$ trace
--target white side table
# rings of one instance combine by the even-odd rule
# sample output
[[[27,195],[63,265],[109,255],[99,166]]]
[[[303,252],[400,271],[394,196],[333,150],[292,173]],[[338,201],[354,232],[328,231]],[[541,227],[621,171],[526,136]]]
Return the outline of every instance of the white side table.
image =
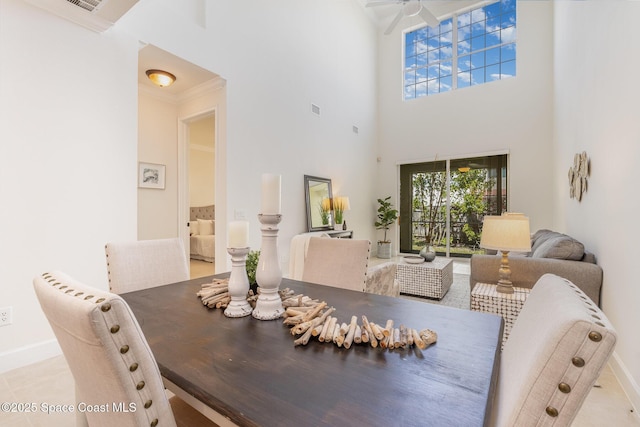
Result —
[[[471,310],[476,311],[500,315],[504,320],[505,324],[503,334],[502,346],[503,348],[509,336],[511,329],[523,306],[530,292],[530,289],[524,288],[514,287],[514,294],[498,293],[496,284],[477,283],[471,293]]]

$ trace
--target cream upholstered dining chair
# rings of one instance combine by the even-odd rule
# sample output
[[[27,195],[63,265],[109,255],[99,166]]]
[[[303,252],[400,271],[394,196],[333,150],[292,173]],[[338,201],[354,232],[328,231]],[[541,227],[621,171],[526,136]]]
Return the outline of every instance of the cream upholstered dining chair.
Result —
[[[309,242],[302,275],[302,280],[308,282],[358,291],[365,291],[368,263],[370,254],[370,240],[311,237]]]
[[[180,238],[164,239],[111,243],[107,243],[105,247],[110,290],[118,294],[182,281],[189,280],[189,270],[183,243]]]
[[[617,339],[617,334],[602,311],[575,285],[567,280],[551,274],[544,274],[533,288],[515,322],[502,353],[497,393],[492,414],[495,426],[503,427],[518,426],[569,426],[574,418],[612,353]]]
[[[77,401],[87,405],[109,405],[109,412],[77,412],[76,422],[78,426],[190,426],[216,426],[211,421],[176,397],[167,398],[160,373],[154,357],[136,319],[127,304],[120,296],[85,285],[60,272],[51,272],[34,278],[33,284],[41,306],[55,334],[75,381]],[[112,406],[123,402],[128,411],[115,411]]]

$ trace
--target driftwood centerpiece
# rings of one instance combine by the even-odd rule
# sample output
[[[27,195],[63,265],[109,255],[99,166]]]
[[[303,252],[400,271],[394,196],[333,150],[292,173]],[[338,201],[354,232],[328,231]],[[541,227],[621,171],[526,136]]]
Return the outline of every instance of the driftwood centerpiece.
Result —
[[[290,333],[297,337],[294,341],[294,345],[306,345],[313,336],[320,342],[331,343],[348,349],[354,344],[369,345],[374,348],[378,347],[389,350],[404,349],[412,346],[422,350],[437,342],[437,333],[429,329],[423,329],[419,330],[407,327],[402,324],[395,328],[394,319],[387,319],[384,326],[380,323],[370,322],[366,315],[362,315],[360,325],[356,315],[352,315],[348,324],[333,316],[336,308],[327,306],[327,302],[316,300],[286,288],[278,291],[284,309],[283,318],[283,324],[290,327]],[[231,300],[228,290],[228,279],[215,279],[210,283],[204,284],[197,294],[201,299],[203,304],[211,308],[225,308]],[[259,296],[259,287],[257,295],[250,290],[247,295],[247,301],[254,307]]]

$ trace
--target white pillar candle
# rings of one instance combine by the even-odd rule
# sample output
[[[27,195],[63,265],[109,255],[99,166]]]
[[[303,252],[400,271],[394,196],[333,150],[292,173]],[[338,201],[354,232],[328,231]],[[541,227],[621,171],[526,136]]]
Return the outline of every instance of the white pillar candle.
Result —
[[[262,174],[261,212],[263,214],[281,214],[281,176],[272,174]]]
[[[249,223],[246,221],[233,221],[229,223],[229,229],[228,248],[244,248],[248,247]]]

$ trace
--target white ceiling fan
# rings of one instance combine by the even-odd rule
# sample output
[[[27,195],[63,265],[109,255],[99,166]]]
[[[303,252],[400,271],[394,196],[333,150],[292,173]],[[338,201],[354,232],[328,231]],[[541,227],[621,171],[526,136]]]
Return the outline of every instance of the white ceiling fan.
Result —
[[[439,25],[439,21],[433,13],[431,13],[425,5],[423,0],[371,0],[366,5],[366,7],[387,6],[393,4],[400,5],[400,9],[384,33],[386,35],[391,33],[403,17],[411,17],[419,15],[429,26],[434,27]]]

